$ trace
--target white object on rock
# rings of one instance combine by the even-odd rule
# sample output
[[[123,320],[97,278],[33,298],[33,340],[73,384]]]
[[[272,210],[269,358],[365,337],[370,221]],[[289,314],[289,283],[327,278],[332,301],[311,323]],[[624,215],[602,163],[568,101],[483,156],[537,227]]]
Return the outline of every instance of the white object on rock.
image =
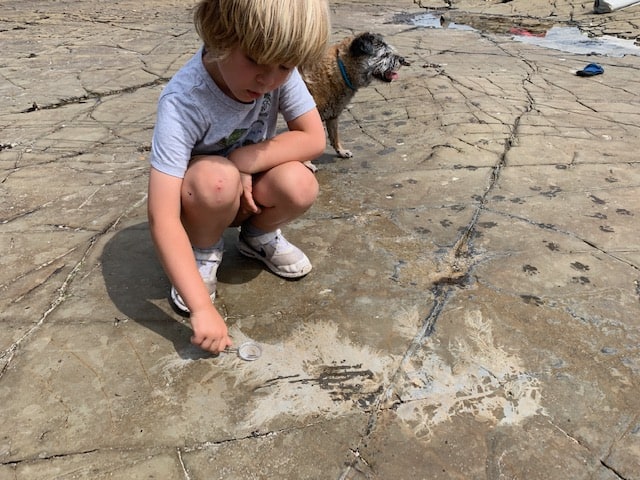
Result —
[[[640,0],[594,0],[594,13],[608,13],[630,6],[637,4],[640,4]]]

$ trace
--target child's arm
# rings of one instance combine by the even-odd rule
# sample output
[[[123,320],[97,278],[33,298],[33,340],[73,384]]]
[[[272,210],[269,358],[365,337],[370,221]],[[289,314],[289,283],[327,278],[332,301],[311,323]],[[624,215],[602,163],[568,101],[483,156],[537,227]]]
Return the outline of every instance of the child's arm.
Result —
[[[171,282],[175,286],[191,313],[190,319],[193,330],[192,343],[214,353],[219,352],[232,344],[224,321],[212,303],[207,288],[202,280],[195,263],[189,239],[180,220],[182,179],[165,174],[152,167],[149,180],[148,215],[151,234],[161,262]]]
[[[295,161],[303,162],[312,160],[321,155],[326,146],[326,140],[324,128],[318,110],[315,108],[287,123],[289,130],[263,142],[238,148],[229,155],[229,159],[236,165],[241,172],[250,174],[262,172],[280,164]]]

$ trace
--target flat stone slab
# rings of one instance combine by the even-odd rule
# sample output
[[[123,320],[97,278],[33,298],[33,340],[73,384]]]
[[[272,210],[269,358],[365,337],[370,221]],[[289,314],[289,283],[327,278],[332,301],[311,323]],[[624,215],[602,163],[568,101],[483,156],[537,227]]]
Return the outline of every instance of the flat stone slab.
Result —
[[[0,320],[0,478],[343,479],[640,479],[640,252],[638,248],[640,116],[639,56],[591,56],[517,42],[512,26],[539,35],[558,25],[576,25],[593,34],[616,33],[627,39],[638,37],[635,9],[594,16],[589,3],[542,5],[538,3],[456,1],[453,9],[437,2],[331,1],[334,39],[362,30],[381,32],[411,63],[394,83],[373,85],[358,92],[340,120],[342,141],[355,157],[339,160],[330,148],[316,162],[322,193],[310,212],[287,228],[287,237],[305,249],[314,265],[313,273],[299,281],[283,281],[236,251],[237,230],[228,229],[216,304],[225,317],[236,344],[251,340],[262,346],[262,357],[249,363],[228,352],[214,357],[191,346],[189,321],[172,310],[167,298],[170,286],[153,251],[146,218],[148,159],[157,98],[169,78],[198,48],[189,6],[168,2],[7,2],[0,14],[0,98],[0,226]],[[574,73],[595,60],[605,68],[604,75],[582,79]],[[444,16],[442,25],[420,26],[412,20],[426,13]]]

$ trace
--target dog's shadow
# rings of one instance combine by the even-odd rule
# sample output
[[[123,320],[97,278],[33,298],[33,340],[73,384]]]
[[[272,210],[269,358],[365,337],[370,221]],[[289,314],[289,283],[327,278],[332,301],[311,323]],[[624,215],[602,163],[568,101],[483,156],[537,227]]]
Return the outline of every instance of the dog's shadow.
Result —
[[[318,166],[323,165],[327,165],[334,164],[341,160],[341,158],[331,152],[324,152],[320,157],[313,159],[312,163]]]
[[[173,312],[168,299],[170,284],[158,260],[151,238],[147,221],[123,229],[114,235],[104,247],[101,257],[102,270],[107,292],[111,300],[123,315],[172,342],[176,351],[181,358],[190,359],[206,358],[212,356],[189,343],[193,332],[188,325],[188,320]],[[260,267],[237,255],[226,255],[222,266],[229,263],[235,273],[224,277],[228,283],[247,283],[261,271]],[[233,231],[227,231],[225,235],[225,241],[233,250],[234,236]]]

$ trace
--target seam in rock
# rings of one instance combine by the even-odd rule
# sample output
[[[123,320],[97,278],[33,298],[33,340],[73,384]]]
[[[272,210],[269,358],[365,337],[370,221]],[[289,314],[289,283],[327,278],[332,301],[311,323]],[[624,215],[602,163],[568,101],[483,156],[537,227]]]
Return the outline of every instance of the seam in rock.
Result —
[[[64,302],[69,287],[73,281],[98,240],[107,233],[115,228],[128,213],[146,201],[146,194],[141,200],[132,205],[119,216],[110,224],[101,231],[89,239],[88,245],[80,259],[67,276],[57,291],[57,296],[35,324],[30,328],[7,349],[0,353],[0,361],[5,361],[0,370],[0,381],[12,363],[19,348],[24,343],[43,325],[49,315],[56,310],[58,306]]]

